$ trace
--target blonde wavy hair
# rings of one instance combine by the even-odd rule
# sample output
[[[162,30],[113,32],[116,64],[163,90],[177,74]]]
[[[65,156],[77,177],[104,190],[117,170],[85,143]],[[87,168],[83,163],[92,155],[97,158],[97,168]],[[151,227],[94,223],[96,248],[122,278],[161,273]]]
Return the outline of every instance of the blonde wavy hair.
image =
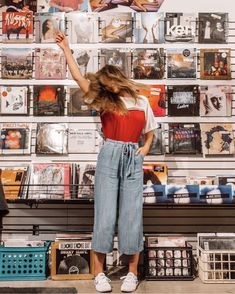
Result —
[[[95,73],[89,73],[85,76],[90,82],[89,89],[87,93],[83,97],[86,104],[91,108],[101,111],[114,112],[118,112],[122,114],[126,114],[127,110],[124,104],[120,98],[120,93],[124,92],[127,93],[137,102],[138,96],[138,90],[142,88],[146,89],[147,87],[145,84],[137,83],[127,78],[117,66],[109,65],[105,65],[104,67]],[[109,86],[109,82],[115,83],[115,87],[119,89],[118,93],[111,90]]]

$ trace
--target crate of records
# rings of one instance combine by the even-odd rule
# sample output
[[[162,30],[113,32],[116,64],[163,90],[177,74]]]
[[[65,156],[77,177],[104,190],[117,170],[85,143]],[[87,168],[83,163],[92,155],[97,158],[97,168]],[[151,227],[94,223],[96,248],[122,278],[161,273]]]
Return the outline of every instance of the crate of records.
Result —
[[[60,233],[62,234],[57,234],[56,239],[51,248],[51,278],[54,280],[61,280],[84,279],[92,279],[94,276],[94,259],[93,252],[91,249],[91,235],[87,234],[64,234]]]
[[[202,233],[197,236],[198,242],[197,246],[198,260],[198,264],[199,276],[201,280],[205,283],[235,283],[235,233]]]
[[[192,246],[186,241],[185,237],[177,235],[172,235],[168,236],[160,235],[159,236],[149,234],[145,236],[145,278],[148,280],[194,280],[194,262],[193,257]]]

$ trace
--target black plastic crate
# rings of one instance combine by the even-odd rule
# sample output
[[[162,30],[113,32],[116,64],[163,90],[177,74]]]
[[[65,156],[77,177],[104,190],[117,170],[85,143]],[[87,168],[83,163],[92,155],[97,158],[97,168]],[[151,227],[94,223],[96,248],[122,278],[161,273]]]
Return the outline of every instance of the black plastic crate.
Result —
[[[144,265],[145,263],[145,276],[146,280],[194,280],[195,276],[194,275],[194,268],[193,251],[191,246],[187,244],[185,247],[163,247],[153,246],[149,247],[145,244],[144,256],[145,260]]]

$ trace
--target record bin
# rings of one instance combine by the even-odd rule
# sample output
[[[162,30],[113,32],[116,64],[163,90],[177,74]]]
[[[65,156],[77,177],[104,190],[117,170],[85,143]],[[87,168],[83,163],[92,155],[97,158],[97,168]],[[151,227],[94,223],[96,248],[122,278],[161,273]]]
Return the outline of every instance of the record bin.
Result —
[[[0,246],[0,281],[19,280],[43,280],[47,279],[48,267],[48,250],[51,242],[45,242],[45,247],[8,247]]]
[[[145,276],[146,280],[194,280],[195,276],[194,273],[194,269],[193,250],[190,244],[186,243],[185,247],[162,247],[154,246],[148,247],[145,241],[145,245],[144,254]]]

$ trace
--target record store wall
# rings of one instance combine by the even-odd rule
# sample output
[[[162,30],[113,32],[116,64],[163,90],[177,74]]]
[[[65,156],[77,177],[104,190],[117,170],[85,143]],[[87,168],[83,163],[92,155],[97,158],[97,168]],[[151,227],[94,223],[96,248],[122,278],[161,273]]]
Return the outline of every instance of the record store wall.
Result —
[[[71,203],[73,201],[48,203],[44,202],[30,206],[24,203],[9,203],[10,213],[3,220],[3,234],[13,233],[38,234],[51,234],[65,230],[91,231],[93,222],[93,204],[77,203]],[[110,44],[106,43],[90,44],[72,44],[72,49],[81,48],[91,49],[104,48],[164,48],[164,50],[174,48],[196,48],[198,57],[201,48],[231,48],[231,62],[232,80],[206,80],[200,79],[200,57],[197,62],[197,79],[180,79],[176,80],[165,78],[158,80],[140,80],[147,84],[181,85],[231,85],[234,94],[235,88],[235,6],[234,0],[199,0],[195,1],[185,0],[165,0],[158,12],[179,12],[188,13],[211,12],[229,12],[229,35],[227,44],[174,43],[154,44],[128,44],[122,43]],[[230,231],[235,231],[235,213],[233,204],[225,206],[221,205],[196,205],[192,206],[186,205],[158,204],[154,205],[145,205],[144,212],[144,232],[159,232],[163,233],[178,232],[193,234],[197,232]],[[33,123],[31,154],[19,155],[0,155],[0,166],[9,165],[26,164],[32,162],[68,162],[72,163],[87,162],[95,163],[97,156],[97,149],[92,153],[74,153],[63,155],[43,155],[35,154],[36,123],[45,122],[67,123],[71,126],[78,123],[80,128],[89,129],[99,128],[100,122],[99,117],[71,116],[33,116],[33,98],[31,85],[64,85],[67,92],[67,86],[76,86],[75,82],[70,79],[60,80],[40,80],[32,79],[22,80],[0,79],[0,85],[29,85],[31,90],[30,116],[0,116],[0,123]],[[235,175],[235,156],[205,157],[201,155],[177,155],[167,154],[165,155],[153,155],[145,157],[145,162],[166,162],[168,169],[168,178],[174,178],[188,176],[200,176]],[[156,117],[157,122],[165,124],[172,123],[228,123],[235,124],[235,95],[233,94],[232,105],[232,116],[228,117],[176,117],[172,116]],[[56,44],[41,44],[34,43],[22,44],[0,43],[1,48],[50,48],[57,48]],[[128,11],[122,7],[119,11]],[[111,10],[104,13],[112,13]],[[68,92],[65,98],[68,99]],[[167,141],[167,134],[164,139]]]

